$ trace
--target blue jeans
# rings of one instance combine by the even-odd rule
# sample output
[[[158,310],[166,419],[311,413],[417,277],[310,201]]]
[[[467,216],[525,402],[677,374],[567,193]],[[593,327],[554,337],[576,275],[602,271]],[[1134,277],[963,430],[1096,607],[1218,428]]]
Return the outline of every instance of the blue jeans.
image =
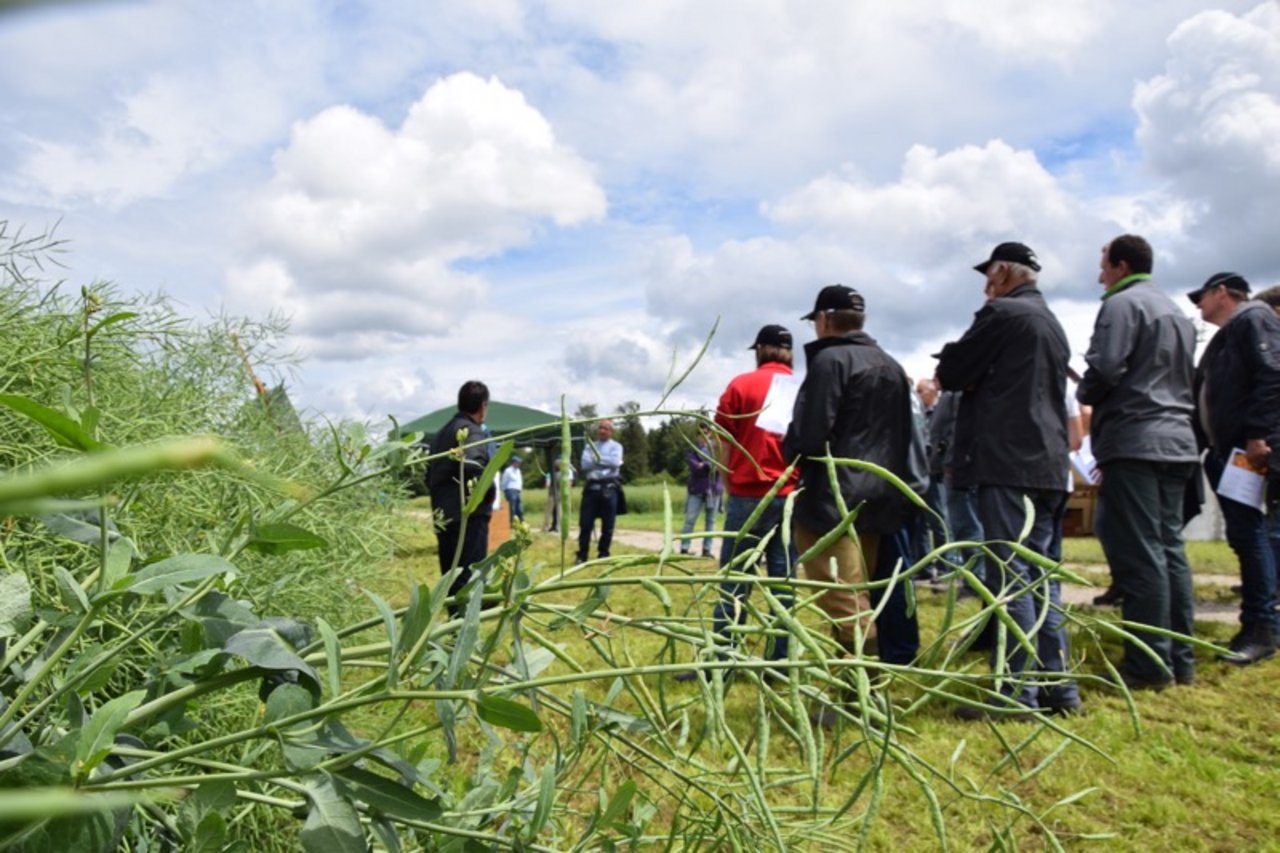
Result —
[[[949,483],[944,483],[941,490],[952,541],[984,541],[983,525],[978,514],[976,489],[956,487]],[[952,563],[965,563],[972,553],[967,549],[963,551],[949,551],[948,556]],[[980,579],[985,578],[985,558],[980,556],[973,569],[975,575]]]
[[[757,547],[761,538],[772,531],[772,535],[763,552],[768,577],[780,580],[791,580],[797,556],[794,545],[783,548],[781,527],[785,497],[775,497],[765,507],[747,534],[738,539],[727,534],[722,543],[720,563],[722,568],[731,565],[738,556]],[[753,584],[746,582],[726,582],[721,584],[719,599],[714,611],[714,629],[727,645],[732,645],[733,641],[728,634],[729,623],[740,624],[747,615],[743,604],[752,591]],[[740,531],[762,498],[731,496],[727,498],[726,534]],[[788,657],[789,637],[786,633],[771,638],[764,655],[767,659],[780,660]],[[769,587],[772,593],[784,607],[791,609],[793,598],[791,586],[784,584]],[[755,564],[738,564],[733,571],[755,573]]]
[[[516,518],[524,520],[524,514],[522,500],[522,490],[516,489],[506,489],[504,492],[508,505],[509,515],[509,519],[513,524]]]
[[[579,522],[580,528],[577,558],[578,563],[587,562],[592,532],[597,518],[601,523],[601,529],[598,545],[598,555],[602,558],[610,557],[610,548],[616,519],[618,487],[612,483],[588,482],[584,487]]]
[[[1068,643],[1061,612],[1060,586],[1057,581],[1044,582],[1045,570],[1016,555],[1009,546],[994,542],[989,546],[1001,563],[988,565],[986,586],[998,596],[1005,587],[1015,595],[1005,605],[1008,615],[1029,638],[1036,649],[1036,660],[1032,661],[1023,647],[1011,636],[1006,640],[1007,672],[1015,679],[1029,669],[1049,673],[1065,673],[1068,654]],[[1051,549],[1054,524],[1067,498],[1065,491],[983,485],[977,491],[979,512],[985,534],[989,540],[1017,541],[1025,520],[1024,496],[1032,501],[1035,515],[1031,530],[1022,544],[1043,556]],[[1064,680],[1041,685],[1038,678],[1004,685],[1003,691],[1028,707],[1049,707],[1070,705],[1079,702],[1078,688],[1074,681]],[[1046,593],[1048,597],[1048,611],[1038,632],[1032,633],[1039,615],[1046,605]]]
[[[691,493],[687,495],[684,511],[685,515],[684,525],[681,532],[686,535],[693,532],[700,514],[705,516],[705,530],[709,532],[715,529],[715,516],[718,509],[718,495],[714,494],[703,495]],[[703,555],[710,555],[712,550],[712,541],[710,537],[703,537]],[[681,553],[689,553],[691,540],[681,540],[680,547]]]
[[[1215,493],[1225,522],[1227,541],[1239,560],[1242,590],[1240,622],[1244,626],[1263,625],[1274,631],[1276,627],[1276,597],[1277,569],[1265,515],[1256,508],[1224,497]],[[1228,459],[1212,448],[1205,458],[1205,469],[1210,483],[1216,487]]]

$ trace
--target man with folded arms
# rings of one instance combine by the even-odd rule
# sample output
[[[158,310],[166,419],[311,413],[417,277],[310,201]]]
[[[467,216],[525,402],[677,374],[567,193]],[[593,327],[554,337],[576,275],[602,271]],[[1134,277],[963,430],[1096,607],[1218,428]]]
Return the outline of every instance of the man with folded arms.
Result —
[[[1280,318],[1263,302],[1249,299],[1250,285],[1241,275],[1227,272],[1211,276],[1202,287],[1187,294],[1206,322],[1219,328],[1203,354],[1195,374],[1196,432],[1202,446],[1206,447],[1205,468],[1210,482],[1217,487],[1236,449],[1242,450],[1249,467],[1264,477],[1271,449],[1267,441],[1280,426]],[[1276,655],[1276,568],[1262,508],[1218,493],[1228,541],[1239,561],[1242,587],[1240,630],[1230,643],[1230,653],[1218,657],[1232,664],[1249,665]]]

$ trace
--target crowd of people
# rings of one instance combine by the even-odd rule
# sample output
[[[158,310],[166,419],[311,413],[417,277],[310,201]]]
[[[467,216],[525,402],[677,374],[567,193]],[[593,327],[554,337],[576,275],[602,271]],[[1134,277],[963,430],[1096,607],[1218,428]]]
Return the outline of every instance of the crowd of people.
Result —
[[[751,612],[770,625],[761,655],[771,661],[788,657],[789,636],[769,615],[791,607],[799,554],[808,579],[825,582],[817,601],[843,654],[909,664],[919,651],[919,631],[902,583],[867,589],[867,580],[887,579],[903,559],[917,562],[933,541],[986,541],[991,560],[951,550],[941,566],[967,565],[1031,643],[997,643],[995,619],[966,640],[990,652],[1001,701],[955,709],[961,719],[1080,713],[1084,705],[1075,680],[1065,673],[1070,659],[1057,579],[1026,552],[1060,562],[1063,520],[1072,483],[1068,455],[1082,444],[1082,406],[1088,414],[1088,438],[1100,472],[1095,528],[1113,577],[1108,597],[1133,629],[1116,669],[1131,690],[1157,690],[1195,682],[1194,599],[1181,529],[1204,502],[1201,467],[1218,501],[1241,576],[1240,629],[1220,658],[1234,665],[1251,665],[1276,654],[1276,583],[1280,514],[1267,512],[1280,496],[1269,490],[1280,423],[1280,286],[1252,297],[1249,283],[1237,273],[1217,273],[1187,296],[1217,332],[1196,365],[1196,331],[1190,320],[1152,279],[1153,251],[1145,239],[1126,233],[1105,244],[1098,265],[1102,299],[1081,375],[1072,371],[1067,336],[1036,284],[1042,267],[1034,250],[1019,242],[1001,243],[974,270],[982,277],[984,301],[965,333],[936,353],[936,374],[915,383],[866,330],[869,310],[864,295],[842,284],[823,287],[803,320],[814,324],[802,382],[793,373],[793,336],[780,324],[763,325],[751,346],[756,366],[728,382],[713,417],[719,434],[705,428],[689,448],[690,480],[681,550],[688,554],[700,514],[710,530],[722,498],[726,512],[718,562],[733,573],[756,572],[758,556],[769,578],[760,584],[725,580],[712,616],[721,656],[732,654],[740,625]],[[463,566],[453,588],[465,586],[468,566],[482,557],[487,524],[472,517],[460,537],[458,508],[484,449],[471,443],[480,433],[489,394],[482,383],[468,382],[459,392],[458,414],[436,435],[432,452],[463,446],[451,464],[433,463],[428,477],[433,506],[445,519],[439,533],[441,570]],[[605,419],[580,453],[582,492],[577,559],[585,563],[598,520],[597,555],[608,557],[618,507],[623,450]],[[922,516],[904,491],[870,466],[893,473],[934,510]],[[761,586],[770,600],[764,607],[749,600]],[[790,536],[779,534],[790,501]],[[713,554],[704,530],[702,554]]]

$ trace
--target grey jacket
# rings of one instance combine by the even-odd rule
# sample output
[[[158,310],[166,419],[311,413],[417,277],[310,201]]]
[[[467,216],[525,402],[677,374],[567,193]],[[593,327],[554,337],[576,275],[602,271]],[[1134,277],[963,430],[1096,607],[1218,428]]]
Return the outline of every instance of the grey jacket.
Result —
[[[1137,281],[1106,299],[1098,313],[1086,360],[1087,368],[1076,394],[1080,403],[1093,406],[1091,440],[1093,453],[1100,463],[1123,459],[1170,462],[1194,462],[1199,458],[1192,423],[1195,332],[1192,322],[1151,281]]]

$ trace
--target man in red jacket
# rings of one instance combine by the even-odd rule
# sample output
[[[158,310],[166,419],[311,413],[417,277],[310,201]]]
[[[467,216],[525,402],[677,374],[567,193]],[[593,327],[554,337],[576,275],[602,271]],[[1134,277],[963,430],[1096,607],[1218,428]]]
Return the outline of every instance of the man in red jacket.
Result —
[[[769,579],[779,582],[768,587],[781,606],[791,608],[792,594],[789,584],[796,555],[793,546],[784,545],[782,520],[785,498],[796,488],[796,477],[783,458],[781,444],[791,413],[798,384],[792,373],[792,335],[781,325],[763,326],[750,348],[755,351],[756,369],[735,377],[723,392],[715,416],[715,421],[734,441],[723,440],[721,460],[727,473],[726,535],[721,546],[720,565],[736,572],[755,572],[752,553],[767,536],[763,554]],[[747,616],[745,605],[754,584],[730,581],[722,584],[714,616],[715,631],[731,646],[734,642],[728,626],[741,624]],[[788,657],[788,635],[782,633],[769,637],[763,656],[774,661]],[[777,485],[750,528],[743,530],[747,520]],[[769,608],[761,603],[760,613],[769,614]],[[691,680],[692,672],[678,679]]]

